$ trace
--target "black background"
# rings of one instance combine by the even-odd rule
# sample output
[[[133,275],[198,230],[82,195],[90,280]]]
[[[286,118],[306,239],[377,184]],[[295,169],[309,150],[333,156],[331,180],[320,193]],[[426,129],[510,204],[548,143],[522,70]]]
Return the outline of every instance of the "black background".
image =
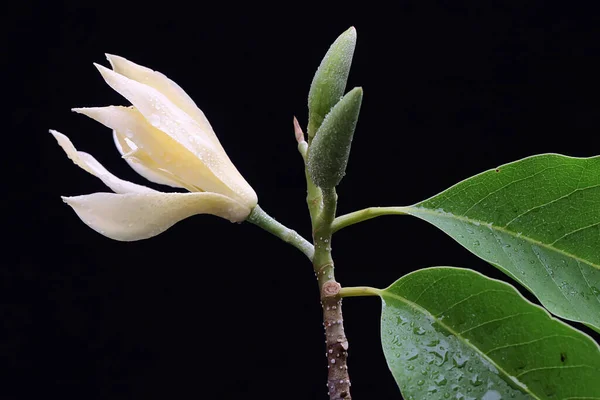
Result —
[[[144,183],[119,157],[108,129],[83,116],[69,112],[71,107],[128,104],[105,84],[91,63],[107,64],[103,52],[117,54],[167,74],[189,93],[208,117],[230,157],[257,192],[261,206],[273,216],[308,237],[310,233],[301,165],[291,123],[295,114],[304,126],[307,121],[306,99],[312,76],[330,43],[352,24],[358,29],[358,42],[348,87],[363,86],[365,95],[346,178],[339,187],[339,214],[374,205],[406,205],[420,201],[476,173],[535,153],[554,152],[575,156],[594,156],[600,151],[600,28],[596,1],[574,3],[534,1],[398,1],[390,5],[344,4],[326,6],[299,2],[272,5],[195,2],[191,5],[165,3],[43,2],[22,1],[5,10],[3,25],[4,112],[11,122],[4,128],[3,169],[5,182],[2,199],[4,237],[1,273],[0,399],[64,398],[88,399],[241,398],[284,399],[326,399],[326,367],[318,292],[311,267],[302,254],[248,223],[234,225],[213,216],[198,216],[184,221],[154,239],[130,243],[114,242],[87,228],[58,196],[106,191],[101,182],[72,164],[47,131],[51,127],[68,135],[79,150],[90,152],[118,177]],[[343,284],[384,287],[411,270],[434,265],[466,266],[504,280],[504,275],[472,255],[435,228],[410,217],[385,217],[340,231],[333,241],[338,280]],[[367,298],[346,300],[344,308],[355,399],[400,398],[379,346],[379,300]]]

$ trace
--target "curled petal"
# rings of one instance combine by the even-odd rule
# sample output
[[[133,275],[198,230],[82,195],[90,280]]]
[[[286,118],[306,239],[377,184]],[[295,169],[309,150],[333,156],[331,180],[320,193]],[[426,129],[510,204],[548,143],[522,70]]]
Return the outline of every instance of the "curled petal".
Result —
[[[117,193],[155,193],[156,191],[150,188],[120,179],[104,168],[94,157],[87,153],[76,150],[74,146],[67,136],[55,130],[50,130],[50,133],[54,136],[58,143],[72,161],[77,165],[89,173],[99,178],[111,189]]]
[[[180,86],[166,76],[159,72],[132,62],[122,57],[109,54],[105,54],[112,67],[113,71],[130,79],[149,86],[157,90],[167,97],[174,104],[194,119],[200,126],[205,133],[212,138],[214,142],[220,146],[218,139],[204,113],[199,109],[195,103]]]
[[[246,219],[251,210],[225,196],[213,193],[132,193],[126,194],[100,193],[71,197],[63,197],[64,201],[72,207],[82,221],[99,233],[112,239],[122,241],[132,241],[145,239],[158,235],[181,220],[197,214],[213,214],[227,219],[233,222],[240,222]]]

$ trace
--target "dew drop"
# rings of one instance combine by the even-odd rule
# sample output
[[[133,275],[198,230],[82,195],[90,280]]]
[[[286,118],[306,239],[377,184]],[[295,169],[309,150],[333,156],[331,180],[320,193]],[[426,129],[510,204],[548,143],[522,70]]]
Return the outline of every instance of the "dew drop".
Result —
[[[426,333],[426,330],[422,327],[416,327],[413,329],[413,333],[417,335],[422,335]]]
[[[489,390],[483,395],[482,400],[501,400],[502,398],[501,394],[498,392],[494,390]]]
[[[148,119],[148,120],[150,123],[152,125],[156,127],[159,125],[160,125],[160,116],[156,114],[152,114]]]
[[[443,386],[447,384],[447,379],[443,376],[445,375],[439,375],[434,381],[436,385],[441,386]]]
[[[454,365],[458,368],[463,368],[468,360],[469,358],[458,353],[452,356]]]
[[[471,385],[475,386],[479,386],[483,384],[483,381],[479,379],[479,375],[477,374],[476,374],[472,376],[470,380]]]
[[[430,386],[427,388],[427,392],[431,394],[434,393],[436,393],[438,390],[438,388],[434,386]]]

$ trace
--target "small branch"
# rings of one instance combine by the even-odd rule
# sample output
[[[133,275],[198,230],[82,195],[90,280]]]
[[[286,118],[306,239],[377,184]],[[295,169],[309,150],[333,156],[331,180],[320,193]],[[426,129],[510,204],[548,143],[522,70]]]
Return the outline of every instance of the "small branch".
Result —
[[[371,207],[357,211],[335,218],[332,224],[332,234],[348,226],[374,218],[385,215],[407,215],[406,207]]]
[[[343,298],[346,297],[355,297],[376,296],[380,296],[381,290],[376,288],[368,287],[342,287],[339,292],[339,296]]]
[[[314,246],[295,231],[286,227],[267,214],[264,210],[257,205],[246,220],[258,226],[283,240],[283,241],[292,245],[301,251],[312,261],[314,254]]]

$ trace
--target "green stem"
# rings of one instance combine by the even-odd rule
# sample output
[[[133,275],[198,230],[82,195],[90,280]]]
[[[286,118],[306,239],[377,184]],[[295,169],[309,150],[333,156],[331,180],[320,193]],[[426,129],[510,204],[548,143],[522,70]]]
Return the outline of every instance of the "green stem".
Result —
[[[335,218],[337,202],[337,195],[334,189],[320,189],[322,192],[322,205],[319,212],[313,216],[313,240],[315,247],[315,256],[313,260],[313,265],[321,286],[328,280],[334,280],[333,273],[333,262],[331,254],[332,224]]]
[[[340,297],[354,297],[375,296],[380,296],[381,290],[376,288],[370,287],[342,287],[339,292]]]
[[[379,216],[388,215],[407,215],[406,211],[407,207],[370,207],[341,216],[337,217],[333,222],[332,227],[332,232],[334,233],[348,226],[374,218]]]
[[[258,226],[283,240],[283,241],[292,245],[301,251],[312,261],[314,254],[314,247],[306,240],[295,231],[286,227],[267,214],[261,207],[256,205],[246,220]]]

